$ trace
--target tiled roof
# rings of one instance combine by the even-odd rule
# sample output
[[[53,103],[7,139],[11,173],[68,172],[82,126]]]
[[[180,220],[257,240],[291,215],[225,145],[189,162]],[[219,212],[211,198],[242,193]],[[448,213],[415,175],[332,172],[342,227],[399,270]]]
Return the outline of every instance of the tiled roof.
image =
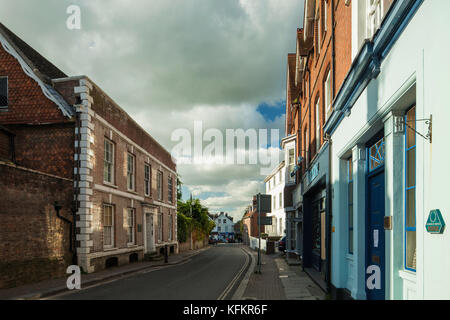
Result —
[[[43,82],[49,83],[49,79],[64,78],[68,76],[58,68],[30,46],[10,30],[1,23],[0,24],[0,31],[2,34],[33,70],[39,77]]]

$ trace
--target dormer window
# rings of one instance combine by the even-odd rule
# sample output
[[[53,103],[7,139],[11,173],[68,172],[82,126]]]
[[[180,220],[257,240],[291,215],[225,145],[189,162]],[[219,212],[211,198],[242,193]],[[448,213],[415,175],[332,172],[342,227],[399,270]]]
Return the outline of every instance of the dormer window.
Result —
[[[8,107],[8,78],[6,77],[0,77],[0,109],[7,109]]]

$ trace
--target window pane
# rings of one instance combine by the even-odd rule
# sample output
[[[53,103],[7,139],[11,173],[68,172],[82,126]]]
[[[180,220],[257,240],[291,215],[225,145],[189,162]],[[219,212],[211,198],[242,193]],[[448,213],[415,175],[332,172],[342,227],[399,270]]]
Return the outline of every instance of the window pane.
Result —
[[[0,107],[4,107],[8,106],[7,91],[7,78],[0,78]]]
[[[353,245],[353,230],[349,230],[349,253],[351,253],[352,254],[354,250]]]
[[[111,227],[106,227],[105,225],[104,230],[104,245],[108,246],[112,245],[111,231]]]
[[[349,228],[353,228],[353,205],[349,205]]]
[[[407,152],[407,188],[415,186],[416,182],[416,149],[414,148],[408,151]]]
[[[406,264],[407,268],[411,269],[416,270],[416,231],[407,231],[406,234]]]
[[[407,196],[406,203],[407,201],[406,208],[406,226],[409,227],[414,227],[416,226],[415,215],[416,206],[415,201],[415,189],[412,189],[407,191]]]
[[[350,182],[348,185],[348,202],[349,204],[353,204],[353,182]]]

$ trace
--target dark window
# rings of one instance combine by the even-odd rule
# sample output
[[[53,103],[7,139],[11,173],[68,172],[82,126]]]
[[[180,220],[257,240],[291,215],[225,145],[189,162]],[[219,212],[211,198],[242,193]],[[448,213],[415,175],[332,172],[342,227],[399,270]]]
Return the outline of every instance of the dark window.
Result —
[[[171,176],[168,180],[168,201],[169,203],[173,203],[173,179]]]
[[[0,77],[0,108],[4,108],[8,107],[8,79],[5,77]]]

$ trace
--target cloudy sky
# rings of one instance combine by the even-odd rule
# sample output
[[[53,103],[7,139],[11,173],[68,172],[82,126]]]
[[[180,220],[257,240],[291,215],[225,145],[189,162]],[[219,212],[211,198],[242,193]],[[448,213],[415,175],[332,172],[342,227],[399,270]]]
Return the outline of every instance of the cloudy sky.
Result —
[[[284,137],[284,109],[287,53],[295,51],[296,28],[301,24],[303,12],[303,0],[82,0],[13,0],[0,0],[0,21],[69,75],[87,75],[103,89],[170,152],[178,144],[171,139],[174,130],[184,128],[193,132],[194,121],[202,121],[204,129],[215,128],[225,135],[225,129],[280,129],[280,138]],[[191,192],[214,212],[227,211],[237,218],[241,217],[253,194],[263,190],[263,176],[258,165],[178,164],[178,170],[183,180],[183,198],[188,198]],[[66,27],[67,9],[72,3],[81,7],[81,30],[70,30]]]

